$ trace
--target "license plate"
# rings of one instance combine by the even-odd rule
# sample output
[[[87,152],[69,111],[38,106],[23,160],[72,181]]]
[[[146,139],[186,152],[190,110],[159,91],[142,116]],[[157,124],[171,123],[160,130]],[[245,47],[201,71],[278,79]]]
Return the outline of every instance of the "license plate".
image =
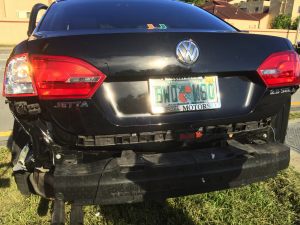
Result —
[[[187,111],[191,111],[206,110],[220,108],[221,106],[219,91],[218,78],[217,76],[209,76],[205,77],[180,78],[166,79],[149,79],[150,89],[150,94],[152,110],[153,113],[183,112]]]

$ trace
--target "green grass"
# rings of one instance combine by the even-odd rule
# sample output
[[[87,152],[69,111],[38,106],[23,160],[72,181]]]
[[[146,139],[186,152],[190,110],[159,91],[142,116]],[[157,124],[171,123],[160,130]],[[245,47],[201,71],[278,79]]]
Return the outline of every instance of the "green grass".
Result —
[[[165,200],[133,204],[110,206],[86,206],[83,208],[85,215],[85,224],[147,224],[152,225],[161,224],[165,225],[204,224],[300,224],[300,174],[295,172],[291,167],[278,173],[277,177],[266,182],[260,182],[247,187],[225,191],[220,191],[209,193],[169,199]],[[18,191],[12,173],[10,162],[11,155],[9,149],[3,148],[0,151],[0,224],[49,224],[51,219],[51,210],[52,202],[37,196],[23,197]],[[69,221],[70,205],[66,205],[66,211],[67,219]],[[94,216],[96,212],[101,212],[98,217]]]
[[[15,47],[17,45],[10,45],[4,44],[0,44],[0,47]]]
[[[300,118],[300,112],[291,112],[289,115],[289,120],[292,120]]]

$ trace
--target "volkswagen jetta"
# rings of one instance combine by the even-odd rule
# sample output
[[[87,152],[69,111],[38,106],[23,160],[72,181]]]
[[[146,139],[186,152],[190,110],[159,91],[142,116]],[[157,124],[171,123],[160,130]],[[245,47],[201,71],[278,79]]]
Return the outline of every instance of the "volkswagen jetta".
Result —
[[[199,8],[182,2],[167,0],[108,0],[62,0],[53,3],[50,7],[40,4],[35,5],[32,11],[28,31],[28,39],[18,44],[10,54],[5,71],[3,92],[15,120],[13,132],[12,162],[17,185],[22,194],[27,195],[33,193],[55,201],[52,223],[64,221],[64,200],[73,202],[71,221],[82,220],[80,206],[131,203],[214,191],[240,187],[276,176],[278,171],[288,167],[290,156],[288,147],[284,145],[292,94],[299,88],[299,58],[290,41],[284,38],[243,33],[226,22]],[[36,26],[36,15],[40,9],[48,9]]]

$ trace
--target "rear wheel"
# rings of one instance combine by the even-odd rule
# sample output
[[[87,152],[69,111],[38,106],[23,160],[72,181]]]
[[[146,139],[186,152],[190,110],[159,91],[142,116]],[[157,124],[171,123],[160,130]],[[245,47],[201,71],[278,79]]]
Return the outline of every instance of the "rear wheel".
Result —
[[[20,153],[25,145],[27,144],[30,139],[26,132],[21,127],[15,119],[14,123],[13,132],[12,154],[11,162],[14,167],[17,163]],[[15,172],[14,173],[15,181],[19,190],[20,191],[22,195],[29,195],[31,194],[30,190],[30,186],[29,177],[30,173],[25,171],[17,171]]]

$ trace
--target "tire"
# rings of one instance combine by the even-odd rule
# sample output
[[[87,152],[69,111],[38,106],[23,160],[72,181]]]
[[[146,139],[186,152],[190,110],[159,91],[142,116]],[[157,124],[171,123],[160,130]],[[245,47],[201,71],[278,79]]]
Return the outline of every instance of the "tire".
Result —
[[[14,122],[13,133],[12,154],[11,162],[13,166],[15,166],[18,160],[20,153],[25,145],[26,144],[27,144],[30,139],[26,132],[22,129],[16,120]],[[21,193],[23,195],[29,195],[31,194],[30,190],[30,186],[29,177],[30,173],[25,171],[15,171],[17,172],[12,172],[14,173],[15,181],[17,185],[18,189]]]

